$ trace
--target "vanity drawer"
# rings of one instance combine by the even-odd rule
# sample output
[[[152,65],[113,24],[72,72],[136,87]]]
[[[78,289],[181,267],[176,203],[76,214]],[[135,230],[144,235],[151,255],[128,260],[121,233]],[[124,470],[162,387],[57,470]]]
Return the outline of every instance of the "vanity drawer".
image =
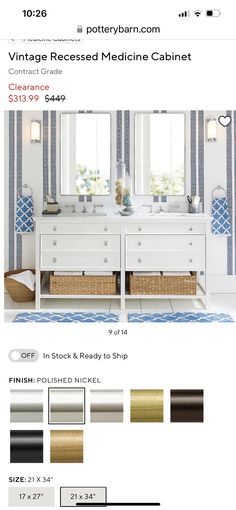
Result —
[[[100,271],[113,270],[120,270],[120,253],[118,252],[106,253],[108,252],[100,252],[96,253],[90,252],[69,252],[56,252],[52,253],[48,252],[41,252],[41,269],[48,270],[58,269],[63,270],[96,270]]]
[[[171,235],[173,236],[165,235],[126,235],[126,245],[127,251],[153,251],[157,250],[164,251],[162,250],[187,251],[201,251],[205,252],[205,236],[201,235]]]
[[[40,226],[40,233],[43,234],[94,234],[119,234],[121,230],[120,224],[100,223],[90,223],[82,219],[81,222],[69,223],[65,222],[59,223],[58,222],[42,223]]]
[[[199,271],[204,270],[205,260],[204,252],[199,252],[163,251],[155,252],[128,252],[126,259],[126,270],[145,271],[153,270],[154,271],[183,271],[188,270]]]
[[[127,224],[126,232],[132,234],[140,233],[147,234],[156,234],[154,233],[166,234],[170,233],[175,234],[205,234],[205,227],[204,223],[195,223],[190,221],[182,223],[175,222],[168,220],[156,223],[149,222],[151,223],[133,223]]]
[[[48,251],[79,251],[83,252],[84,251],[120,251],[120,236],[118,235],[75,235],[65,235],[41,235],[41,251]]]

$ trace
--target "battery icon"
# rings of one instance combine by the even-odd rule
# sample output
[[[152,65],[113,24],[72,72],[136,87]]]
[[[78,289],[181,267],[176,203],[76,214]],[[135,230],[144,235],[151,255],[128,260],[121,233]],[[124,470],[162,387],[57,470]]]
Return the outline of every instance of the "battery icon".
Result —
[[[207,10],[206,12],[206,16],[209,17],[219,17],[221,15],[221,11],[218,9],[214,9],[212,10]]]

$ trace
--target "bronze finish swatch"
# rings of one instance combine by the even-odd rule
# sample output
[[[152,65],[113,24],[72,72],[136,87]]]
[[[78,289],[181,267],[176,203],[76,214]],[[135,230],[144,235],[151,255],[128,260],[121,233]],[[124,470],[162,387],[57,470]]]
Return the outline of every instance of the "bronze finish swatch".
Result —
[[[131,390],[131,422],[163,422],[163,390],[148,390]]]
[[[204,394],[203,390],[171,390],[171,422],[204,422],[203,414],[204,398]]]
[[[51,463],[83,463],[83,430],[51,430],[51,455],[50,459]]]

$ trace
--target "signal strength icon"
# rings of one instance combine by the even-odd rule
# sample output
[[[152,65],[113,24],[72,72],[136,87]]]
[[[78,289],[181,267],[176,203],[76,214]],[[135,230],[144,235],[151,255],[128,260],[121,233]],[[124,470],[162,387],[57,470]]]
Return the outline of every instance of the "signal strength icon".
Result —
[[[181,13],[179,13],[179,17],[189,17],[190,15],[190,11],[188,10],[186,11],[185,11]]]
[[[199,17],[202,13],[203,12],[199,10],[195,10],[194,12],[195,16]]]

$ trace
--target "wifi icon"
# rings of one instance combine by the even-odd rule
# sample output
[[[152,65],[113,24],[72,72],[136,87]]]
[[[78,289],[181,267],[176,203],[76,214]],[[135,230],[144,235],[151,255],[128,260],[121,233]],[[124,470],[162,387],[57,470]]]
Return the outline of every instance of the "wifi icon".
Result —
[[[199,17],[201,15],[202,11],[198,10],[195,10],[194,12],[195,16]]]

